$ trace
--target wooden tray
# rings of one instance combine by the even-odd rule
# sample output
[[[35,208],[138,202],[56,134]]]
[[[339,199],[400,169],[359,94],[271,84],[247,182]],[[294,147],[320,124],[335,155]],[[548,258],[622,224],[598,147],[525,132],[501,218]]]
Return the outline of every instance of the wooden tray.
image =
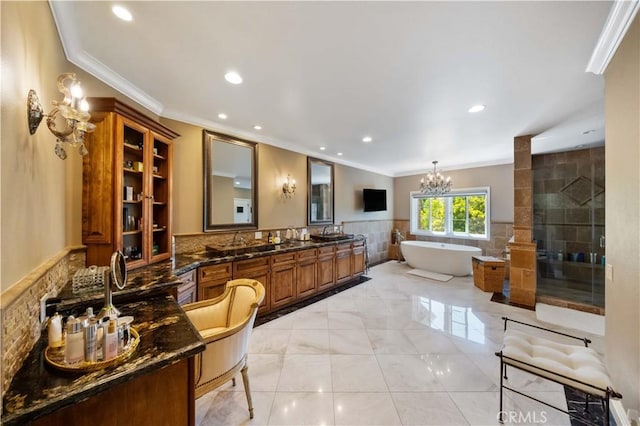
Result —
[[[44,357],[46,362],[53,367],[59,370],[67,372],[91,372],[115,365],[121,363],[130,357],[135,351],[139,343],[140,339],[138,332],[134,328],[130,328],[130,333],[132,340],[127,349],[116,357],[107,361],[100,361],[92,362],[84,361],[70,365],[65,363],[65,354],[64,347],[54,348],[47,346],[44,352]]]

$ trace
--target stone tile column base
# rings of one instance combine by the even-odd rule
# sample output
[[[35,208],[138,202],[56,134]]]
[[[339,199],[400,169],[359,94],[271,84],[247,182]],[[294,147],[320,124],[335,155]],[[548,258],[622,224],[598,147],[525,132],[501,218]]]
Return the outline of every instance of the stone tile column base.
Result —
[[[536,299],[536,290],[537,284],[536,280],[537,274],[537,270],[536,253],[537,243],[534,241],[530,242],[513,242],[509,244],[511,256],[510,269],[510,288],[509,301],[530,307],[534,307]]]

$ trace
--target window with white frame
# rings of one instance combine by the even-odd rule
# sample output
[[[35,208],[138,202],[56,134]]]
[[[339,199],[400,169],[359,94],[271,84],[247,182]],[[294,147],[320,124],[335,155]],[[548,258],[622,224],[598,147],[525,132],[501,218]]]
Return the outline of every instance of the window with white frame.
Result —
[[[476,188],[453,190],[445,195],[431,196],[417,192],[411,192],[411,233],[419,235],[426,235],[458,238],[481,239],[489,239],[490,209],[490,187]]]

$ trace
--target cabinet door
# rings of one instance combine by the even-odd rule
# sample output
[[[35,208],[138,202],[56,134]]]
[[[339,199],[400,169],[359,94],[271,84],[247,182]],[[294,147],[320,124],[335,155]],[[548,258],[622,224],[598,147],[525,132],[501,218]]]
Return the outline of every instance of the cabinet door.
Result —
[[[335,283],[335,250],[334,246],[318,247],[317,280],[317,286],[319,291],[332,287]]]
[[[336,255],[335,270],[336,276],[335,280],[337,284],[343,282],[347,281],[352,277],[351,254],[352,252],[350,244],[345,244],[341,245],[338,245],[336,249]]]
[[[352,255],[353,275],[360,275],[364,273],[365,267],[365,254],[364,247],[354,247],[353,250]]]
[[[272,272],[271,281],[271,289],[270,293],[271,297],[271,308],[274,309],[290,303],[294,301],[296,296],[296,266],[294,262],[282,265],[273,267],[271,271]]]
[[[297,270],[296,297],[301,298],[315,293],[317,289],[316,283],[317,271],[317,262],[315,259],[298,263]]]
[[[149,144],[149,133],[148,129],[130,120],[118,115],[116,122],[116,150],[115,157],[116,173],[115,186],[116,202],[120,207],[116,209],[117,225],[115,231],[117,247],[123,251],[128,268],[135,268],[148,263],[150,246],[148,239],[148,205],[146,195],[148,185],[144,170],[145,160],[144,147]]]
[[[271,284],[270,281],[271,276],[269,268],[258,268],[251,270],[246,270],[242,278],[254,279],[260,282],[264,286],[265,290],[265,296],[263,301],[260,305],[258,309],[258,314],[262,314],[267,312],[271,310],[270,295]]]
[[[224,293],[226,286],[227,280],[219,280],[217,281],[211,281],[203,283],[198,283],[198,300],[202,300],[211,299],[219,296]]]
[[[172,150],[173,146],[170,140],[151,132],[151,141],[147,155],[148,160],[145,166],[148,170],[148,187],[145,191],[149,205],[149,234],[151,261],[154,262],[169,258],[171,254],[171,237],[172,233],[171,224],[172,164]]]

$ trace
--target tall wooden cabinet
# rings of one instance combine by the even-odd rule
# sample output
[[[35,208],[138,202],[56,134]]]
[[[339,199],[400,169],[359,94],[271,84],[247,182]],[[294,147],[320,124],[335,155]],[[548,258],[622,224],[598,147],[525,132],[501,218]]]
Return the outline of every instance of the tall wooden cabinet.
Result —
[[[172,208],[172,140],[180,136],[170,129],[113,98],[88,98],[96,131],[87,135],[87,148],[89,152],[83,159],[83,215],[82,220],[83,242],[87,247],[87,265],[108,265],[113,251],[123,250],[129,269],[166,259],[171,256]]]

